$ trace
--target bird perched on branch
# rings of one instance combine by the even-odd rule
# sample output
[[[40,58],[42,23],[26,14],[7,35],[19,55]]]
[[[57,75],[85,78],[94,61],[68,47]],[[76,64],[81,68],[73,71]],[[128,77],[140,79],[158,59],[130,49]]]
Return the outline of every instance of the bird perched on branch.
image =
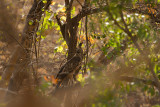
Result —
[[[81,66],[83,58],[83,51],[81,45],[82,47],[82,43],[81,42],[76,50],[76,51],[75,55],[64,64],[61,68],[56,77],[57,81],[58,81],[56,87],[57,88],[59,88],[61,86],[67,86],[71,83],[76,80],[76,76],[78,75],[79,71],[81,68]]]

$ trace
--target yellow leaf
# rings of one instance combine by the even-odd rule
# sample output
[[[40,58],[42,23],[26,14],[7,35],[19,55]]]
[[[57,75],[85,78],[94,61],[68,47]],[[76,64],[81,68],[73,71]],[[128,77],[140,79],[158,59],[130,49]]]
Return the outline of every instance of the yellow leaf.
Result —
[[[66,10],[64,6],[61,10],[61,12],[65,12]]]
[[[62,52],[63,50],[63,48],[64,47],[60,46],[57,48],[57,52]]]
[[[58,7],[65,7],[62,5],[58,4]]]
[[[56,2],[52,1],[51,4],[52,6],[55,5]]]
[[[66,17],[64,16],[61,17],[62,20],[66,20]]]

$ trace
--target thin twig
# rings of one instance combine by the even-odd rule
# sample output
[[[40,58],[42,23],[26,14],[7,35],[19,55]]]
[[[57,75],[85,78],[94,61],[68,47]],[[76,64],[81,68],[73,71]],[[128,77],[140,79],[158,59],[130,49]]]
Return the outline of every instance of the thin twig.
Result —
[[[81,4],[79,0],[75,0],[81,5],[82,8],[84,6]]]
[[[86,51],[87,55],[86,53],[85,65],[84,74],[86,74],[86,71],[88,59],[88,53],[89,49],[88,44],[88,33],[87,26],[88,20],[88,16],[86,16],[85,21],[85,28],[86,40],[86,45],[87,47]]]
[[[136,41],[135,42],[135,37],[137,36],[133,37],[131,32],[130,32],[126,23],[124,19],[123,13],[121,9],[120,10],[120,15],[123,23],[125,27],[125,28],[124,32],[127,33],[127,34],[131,39],[138,50],[142,55],[143,53],[140,47]]]
[[[17,95],[17,93],[13,91],[7,90],[9,89],[0,88],[1,91],[9,92],[9,93]]]

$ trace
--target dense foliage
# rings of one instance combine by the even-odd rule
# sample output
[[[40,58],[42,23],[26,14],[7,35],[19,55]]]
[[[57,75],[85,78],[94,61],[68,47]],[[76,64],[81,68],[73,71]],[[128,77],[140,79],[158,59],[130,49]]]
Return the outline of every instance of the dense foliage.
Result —
[[[31,93],[35,96],[43,97],[46,106],[85,107],[156,107],[160,107],[160,53],[159,49],[160,43],[159,26],[160,20],[160,0],[77,0],[66,0],[62,1],[42,0],[35,0],[27,16],[23,16],[25,14],[19,10],[25,8],[15,7],[17,3],[13,0],[9,2],[4,0],[0,8],[0,14],[7,14],[0,16],[0,22],[2,25],[0,28],[0,58],[2,63],[0,67],[2,71],[0,84],[3,95],[2,99],[6,99],[9,101],[16,96],[27,95]],[[14,101],[13,102],[0,102],[0,106],[11,106]],[[16,14],[17,23],[12,24],[9,20]],[[24,3],[22,7],[26,5],[27,1],[22,0]],[[24,23],[24,17],[26,18],[26,23]],[[12,58],[8,59],[8,54]],[[7,90],[7,94],[3,93]],[[21,12],[16,13],[16,10]],[[6,18],[5,19],[6,15],[10,17]],[[15,51],[12,50],[16,47]],[[14,26],[20,26],[17,28]]]

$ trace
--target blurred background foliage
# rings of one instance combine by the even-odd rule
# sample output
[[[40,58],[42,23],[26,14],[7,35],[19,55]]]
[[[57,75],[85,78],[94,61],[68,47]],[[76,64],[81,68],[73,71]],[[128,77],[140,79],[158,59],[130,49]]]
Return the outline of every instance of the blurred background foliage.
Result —
[[[88,94],[82,93],[76,97],[83,96],[85,100],[80,101],[80,107],[152,107],[160,107],[160,91],[155,75],[160,80],[160,55],[159,51],[160,41],[160,28],[158,20],[160,19],[160,13],[159,0],[91,0],[91,7],[103,7],[108,1],[108,4],[103,11],[92,15],[88,16],[88,23],[87,27],[88,31],[88,44],[89,48],[88,55],[88,63],[83,62],[82,68],[77,80],[81,83],[82,90]],[[63,5],[64,1],[53,1],[49,10],[45,12],[39,23],[39,27],[35,38],[37,42],[35,43],[38,47],[38,53],[39,67],[37,70],[40,81],[40,85],[36,91],[43,96],[49,96],[48,93],[55,87],[51,86],[55,83],[54,76],[58,73],[60,66],[66,61],[68,46],[61,35],[60,28],[55,18],[58,13],[63,24],[66,23],[65,9]],[[1,11],[5,8],[0,9],[1,15],[2,15],[9,14],[8,20],[5,21],[2,16],[0,16],[0,23],[4,23],[8,22],[10,24],[9,20],[14,19],[13,28],[17,28],[16,30],[20,39],[20,35],[24,25],[24,21],[28,10],[33,1],[21,0],[6,0],[6,6],[5,4],[6,11]],[[9,48],[6,46],[10,46],[9,37],[10,33],[6,33],[11,30],[3,24],[0,29],[0,68],[1,74],[8,60],[5,60],[13,53],[13,47]],[[86,50],[85,17],[79,22],[78,39],[78,43],[83,42],[82,48],[85,52]],[[80,6],[77,4],[74,5],[71,13],[73,18],[77,14],[78,14]],[[83,75],[86,66],[87,75]],[[33,60],[37,59],[33,54]],[[90,87],[86,89],[82,87]],[[10,8],[14,8],[11,11]],[[15,14],[15,17],[11,16]],[[14,38],[19,38],[15,36]],[[4,29],[1,28],[8,28]]]

